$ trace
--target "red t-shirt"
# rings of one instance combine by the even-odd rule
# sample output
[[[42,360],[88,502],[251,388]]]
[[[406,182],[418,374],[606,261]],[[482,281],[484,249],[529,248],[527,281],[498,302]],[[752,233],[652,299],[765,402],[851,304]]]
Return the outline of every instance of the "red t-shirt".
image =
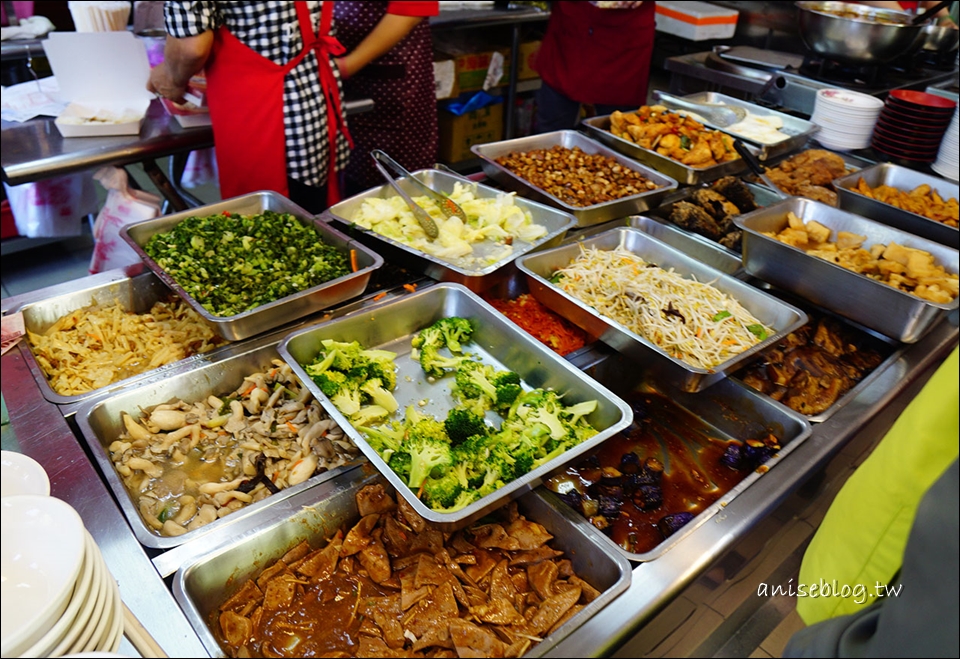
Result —
[[[601,9],[588,2],[576,1],[552,2],[552,11],[543,43],[537,58],[536,68],[546,83],[570,99],[583,103],[638,106],[645,103],[655,28],[655,2],[649,1],[634,9]]]
[[[439,10],[439,3],[435,1],[405,0],[391,0],[387,6],[387,13],[396,15],[409,16],[433,16],[438,14]]]

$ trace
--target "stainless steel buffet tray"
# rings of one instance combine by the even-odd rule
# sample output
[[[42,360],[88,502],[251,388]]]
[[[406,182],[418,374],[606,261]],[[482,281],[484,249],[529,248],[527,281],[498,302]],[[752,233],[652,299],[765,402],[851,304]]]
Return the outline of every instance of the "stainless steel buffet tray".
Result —
[[[87,286],[77,286],[74,291],[10,308],[9,313],[22,312],[26,329],[35,333],[43,332],[60,318],[74,311],[93,305],[108,306],[119,302],[124,309],[136,313],[147,313],[156,302],[168,299],[173,295],[162,280],[148,271],[131,277]],[[195,362],[223,349],[218,348],[202,357],[198,355],[110,383],[104,387],[75,395],[61,395],[53,390],[26,341],[25,351],[27,364],[43,395],[48,401],[61,405],[68,405],[112,391],[130,386],[136,382],[176,368],[184,362]]]
[[[755,146],[760,160],[765,160],[790,153],[804,146],[815,133],[819,130],[818,126],[807,120],[787,114],[716,92],[698,92],[681,97],[694,103],[723,105],[743,108],[753,115],[760,117],[775,117],[781,120],[783,126],[778,130],[788,136],[778,142],[770,144],[761,142],[721,126],[715,125],[701,116],[701,123],[709,127],[723,131]],[[659,99],[658,103],[673,109],[669,100]]]
[[[181,297],[224,338],[231,341],[238,341],[278,327],[289,322],[361,295],[365,290],[372,272],[383,265],[383,259],[371,250],[315,218],[302,208],[275,192],[261,191],[226,200],[213,204],[127,226],[121,230],[122,237],[137,253],[144,262],[167,286]],[[190,295],[161,267],[143,249],[152,236],[171,230],[182,221],[191,217],[217,215],[225,212],[246,215],[262,213],[267,210],[291,214],[305,225],[314,227],[320,239],[344,253],[355,250],[357,258],[357,271],[233,316],[225,317],[212,314]]]
[[[531,292],[543,303],[620,352],[652,371],[672,385],[687,391],[701,391],[722,379],[746,363],[749,359],[805,323],[808,318],[802,311],[713,268],[637,229],[620,227],[591,238],[526,257],[518,262],[518,268],[528,276]],[[549,282],[550,278],[557,269],[567,266],[580,255],[582,248],[615,249],[620,245],[645,260],[701,282],[709,282],[717,289],[735,299],[764,325],[773,329],[773,334],[751,348],[711,369],[696,367],[670,355],[650,340],[601,315],[590,306]]]
[[[602,536],[610,550],[621,554],[631,561],[645,562],[655,560],[677,545],[698,527],[708,521],[729,505],[731,501],[760,478],[777,478],[778,472],[768,473],[811,434],[811,425],[805,417],[768,397],[736,381],[726,379],[699,393],[689,393],[657,384],[647,379],[633,389],[635,394],[652,393],[662,395],[700,420],[713,431],[714,435],[732,440],[761,439],[772,433],[780,440],[781,449],[760,468],[750,472],[739,482],[675,533],[666,538],[654,548],[642,553],[629,552],[607,536]],[[622,386],[634,379],[610,361],[593,371],[596,377],[629,399]],[[544,487],[536,491],[556,505],[565,505]],[[684,435],[684,441],[697,442],[700,447],[707,440],[694,434]],[[668,474],[671,468],[670,460],[661,458]],[[664,515],[683,511],[663,510]]]
[[[231,346],[237,354],[192,368],[182,368],[161,380],[154,379],[139,386],[132,384],[123,391],[87,402],[77,411],[76,419],[84,440],[97,463],[116,500],[140,543],[150,548],[167,549],[180,545],[256,512],[332,478],[353,466],[343,466],[312,477],[304,482],[282,490],[204,526],[173,537],[160,535],[151,529],[140,515],[135,497],[128,491],[117,472],[107,448],[125,431],[121,415],[125,412],[136,418],[141,411],[178,399],[189,401],[203,400],[211,395],[226,396],[242,385],[244,377],[270,368],[271,360],[279,358],[275,342],[261,347],[243,349]]]
[[[462,284],[471,290],[479,292],[497,283],[507,267],[520,255],[558,244],[576,222],[569,214],[517,196],[513,202],[520,208],[530,213],[533,222],[547,227],[546,235],[532,243],[514,242],[512,253],[492,263],[487,262],[486,257],[499,252],[503,246],[491,240],[475,244],[473,256],[478,260],[474,263],[464,264],[439,258],[375,232],[367,230],[352,223],[352,219],[366,200],[372,198],[389,198],[397,195],[390,186],[386,185],[356,195],[329,208],[323,215],[347,226],[349,231],[356,231],[358,238],[367,240],[386,255],[391,265],[405,266],[437,280]],[[505,193],[481,184],[468,182],[460,177],[437,170],[419,170],[412,175],[432,189],[445,194],[452,193],[457,183],[474,186],[477,197],[495,199]],[[421,193],[409,182],[401,180],[397,183],[413,198]]]
[[[677,181],[670,177],[624,157],[614,149],[608,148],[574,130],[566,130],[480,145],[475,145],[470,148],[481,160],[481,165],[485,174],[508,188],[562,209],[576,218],[579,227],[585,227],[638,213],[656,206],[661,199],[677,187]],[[497,158],[515,153],[537,149],[551,149],[554,145],[569,149],[578,148],[588,154],[600,154],[614,159],[623,166],[639,173],[660,187],[643,193],[589,206],[573,206],[552,195],[496,162]]]
[[[295,332],[280,343],[279,352],[330,414],[397,491],[422,516],[448,530],[455,530],[479,518],[509,498],[517,496],[539,484],[543,475],[590,449],[630,424],[633,418],[629,406],[568,362],[508,320],[470,291],[456,284],[437,284],[426,289],[360,312]],[[563,394],[566,405],[592,400],[598,401],[597,409],[586,418],[599,433],[525,475],[455,513],[440,513],[428,508],[367,442],[311,380],[303,368],[314,361],[321,348],[320,340],[357,341],[366,348],[396,352],[397,384],[394,394],[400,406],[397,416],[409,405],[443,420],[455,404],[450,392],[452,375],[430,384],[416,360],[410,358],[412,335],[440,318],[453,316],[469,318],[474,326],[472,340],[466,350],[485,363],[516,372],[528,387],[553,389]]]
[[[838,195],[841,208],[906,232],[956,249],[960,248],[960,229],[864,195],[856,189],[861,176],[872,189],[884,185],[908,192],[922,185],[928,185],[944,200],[960,198],[960,184],[890,163],[880,163],[835,180],[834,185]]]
[[[736,175],[746,170],[748,166],[741,158],[703,168],[692,167],[649,149],[644,148],[628,140],[614,135],[610,130],[610,114],[584,119],[581,123],[590,135],[609,147],[629,157],[639,161],[674,179],[681,184],[692,185],[708,182],[730,175]]]
[[[365,485],[384,482],[381,477],[362,468],[357,468],[340,475],[309,492],[304,492],[284,502],[282,508],[271,512],[271,517],[262,516],[263,525],[252,532],[231,542],[214,552],[185,564],[174,577],[173,588],[175,597],[210,655],[217,657],[226,656],[208,625],[217,623],[219,606],[249,579],[253,579],[290,549],[305,540],[313,547],[319,547],[339,529],[352,525],[359,518],[355,498],[357,492]],[[543,525],[554,537],[550,544],[561,551],[571,560],[576,574],[601,591],[601,595],[523,656],[529,657],[542,656],[627,589],[631,580],[631,565],[619,555],[607,552],[605,540],[591,525],[561,504],[545,500],[533,492],[517,499],[518,510],[530,520]]]
[[[743,245],[743,263],[748,273],[896,340],[908,343],[916,342],[927,330],[947,312],[958,308],[958,297],[949,304],[936,304],[804,252],[763,234],[778,232],[788,225],[787,213],[792,212],[805,222],[815,220],[835,232],[844,231],[866,236],[864,250],[875,244],[888,244],[892,242],[930,252],[949,273],[957,273],[960,268],[960,255],[959,251],[815,201],[794,197],[774,205],[735,218],[736,225],[744,230]]]

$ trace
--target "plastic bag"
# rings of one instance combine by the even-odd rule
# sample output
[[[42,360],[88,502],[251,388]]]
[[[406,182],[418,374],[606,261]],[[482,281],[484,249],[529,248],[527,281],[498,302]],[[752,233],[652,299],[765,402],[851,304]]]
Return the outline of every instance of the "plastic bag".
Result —
[[[181,181],[183,187],[195,188],[210,184],[217,184],[219,179],[216,157],[213,148],[191,151],[188,157]]]
[[[124,226],[157,217],[161,211],[161,198],[157,195],[130,188],[126,170],[114,167],[103,167],[93,175],[108,191],[106,203],[96,218],[93,233],[96,242],[89,270],[91,274],[111,269],[123,267],[140,261],[140,257],[120,236],[120,229]]]
[[[97,210],[96,190],[90,172],[79,173],[14,186],[4,185],[19,235],[32,238],[76,236],[81,234],[83,225],[81,219]]]

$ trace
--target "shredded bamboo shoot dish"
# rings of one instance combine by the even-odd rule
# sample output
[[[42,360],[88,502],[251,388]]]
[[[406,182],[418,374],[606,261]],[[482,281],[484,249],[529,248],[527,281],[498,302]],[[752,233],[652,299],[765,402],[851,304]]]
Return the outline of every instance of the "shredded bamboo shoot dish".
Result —
[[[732,358],[767,338],[771,332],[735,300],[709,284],[686,278],[645,261],[622,246],[611,251],[583,247],[581,255],[567,266],[556,271],[551,281],[561,289],[594,308],[599,314],[620,324],[630,331],[651,341],[670,355],[696,367],[710,369]]]
[[[35,357],[47,377],[51,387],[58,394],[69,396],[81,394],[214,348],[221,341],[203,320],[180,300],[157,302],[148,313],[140,314],[127,311],[118,303],[108,307],[92,306],[76,310],[60,318],[42,333],[26,332]]]

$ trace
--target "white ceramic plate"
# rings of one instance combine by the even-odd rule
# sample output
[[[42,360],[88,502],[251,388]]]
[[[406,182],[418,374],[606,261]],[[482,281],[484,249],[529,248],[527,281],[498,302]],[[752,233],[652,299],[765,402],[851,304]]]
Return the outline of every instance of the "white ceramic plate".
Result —
[[[50,492],[50,485],[48,476],[42,466],[36,461],[28,456],[12,451],[0,451],[0,496],[4,497],[22,494],[30,494],[44,496],[48,496]]]
[[[103,588],[102,569],[103,564],[98,552],[94,551],[91,546],[96,547],[88,533],[87,541],[88,551],[92,554],[93,566],[93,580],[90,590],[81,610],[65,636],[57,645],[51,653],[51,656],[58,656],[71,650],[75,645],[77,640],[86,628],[93,623],[92,616],[97,604],[101,597]]]
[[[82,565],[85,548],[83,523],[79,515],[70,505],[54,497],[34,495],[16,495],[0,498],[2,529],[0,560],[2,579],[0,586],[0,608],[2,612],[2,656],[15,656],[37,643],[56,623],[67,607]]]

